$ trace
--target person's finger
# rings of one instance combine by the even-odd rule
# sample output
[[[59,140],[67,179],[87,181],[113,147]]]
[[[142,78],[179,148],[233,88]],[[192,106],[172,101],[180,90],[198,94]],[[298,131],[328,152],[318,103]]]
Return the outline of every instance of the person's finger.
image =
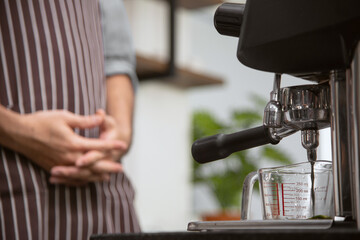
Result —
[[[107,117],[105,111],[103,109],[99,109],[96,111],[96,115],[97,115],[102,118],[104,119],[101,124],[100,126],[99,124],[100,132],[101,133],[99,137],[100,139],[104,139],[104,131],[106,128]]]
[[[98,115],[104,118],[106,117],[106,114],[104,110],[103,109],[99,109],[96,111],[96,115]]]
[[[51,177],[64,178],[71,180],[90,181],[95,181],[106,180],[108,173],[117,173],[122,171],[122,165],[118,163],[112,162],[108,160],[102,160],[97,163],[89,168],[81,168],[74,166],[56,166],[51,169],[50,174],[51,172]]]
[[[85,180],[92,176],[93,174],[93,173],[90,169],[84,168],[79,168],[75,166],[56,166],[52,168],[50,172],[51,174],[51,176],[57,177],[61,177],[70,179]]]
[[[89,167],[89,168],[92,172],[100,174],[101,173],[118,173],[123,171],[123,167],[121,163],[115,162],[111,160],[101,160],[94,163],[94,164]]]
[[[85,116],[77,115],[73,113],[69,112],[65,112],[63,113],[66,123],[72,128],[78,128],[82,129],[91,128],[98,126],[104,121],[104,116],[99,114],[89,115],[91,116]]]
[[[76,166],[81,167],[85,167],[90,165],[99,160],[109,157],[110,153],[111,152],[103,152],[94,150],[90,150],[92,151],[89,151],[80,157],[76,160]]]
[[[76,135],[75,135],[72,142],[72,147],[76,150],[88,151],[89,150],[107,151],[116,150],[126,150],[127,148],[127,143],[123,141],[119,140],[114,140],[98,139],[88,138]]]

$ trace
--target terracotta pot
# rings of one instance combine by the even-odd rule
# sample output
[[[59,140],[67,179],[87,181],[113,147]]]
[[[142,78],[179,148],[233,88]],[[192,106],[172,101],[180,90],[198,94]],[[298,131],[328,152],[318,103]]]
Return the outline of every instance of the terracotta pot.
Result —
[[[236,211],[222,211],[222,212],[207,214],[203,214],[202,216],[202,220],[205,221],[227,221],[236,220],[240,220],[240,212]]]

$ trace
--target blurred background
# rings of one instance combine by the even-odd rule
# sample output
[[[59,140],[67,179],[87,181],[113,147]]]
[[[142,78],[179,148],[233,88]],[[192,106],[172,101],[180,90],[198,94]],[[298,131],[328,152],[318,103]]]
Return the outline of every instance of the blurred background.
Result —
[[[229,161],[218,161],[200,170],[191,157],[191,145],[196,136],[229,131],[238,131],[251,125],[260,125],[263,109],[270,96],[273,83],[273,74],[250,69],[242,65],[236,57],[238,39],[219,35],[213,25],[213,17],[218,5],[224,1],[218,0],[124,0],[128,15],[137,55],[137,71],[140,81],[137,91],[133,146],[123,162],[136,191],[136,205],[142,229],[146,232],[167,231],[185,231],[188,223],[194,220],[201,220],[204,214],[215,213],[224,208],[224,201],[237,201],[237,206],[230,205],[230,209],[238,210],[240,203],[238,192],[246,173],[260,167],[267,167],[307,161],[306,152],[302,147],[299,133],[286,138],[273,148],[252,150],[246,154],[233,156]],[[320,144],[317,159],[331,160],[329,130],[321,130],[320,135]],[[214,191],[214,180],[234,192],[237,197],[231,200],[221,199]],[[260,202],[256,194],[253,198],[253,218],[261,218]],[[281,86],[299,85],[305,83],[285,74]],[[225,181],[210,176],[215,171],[217,175],[230,176]],[[231,172],[234,176],[226,175],[229,168],[233,170],[239,168],[238,172]],[[245,3],[247,1],[226,1],[227,2]]]

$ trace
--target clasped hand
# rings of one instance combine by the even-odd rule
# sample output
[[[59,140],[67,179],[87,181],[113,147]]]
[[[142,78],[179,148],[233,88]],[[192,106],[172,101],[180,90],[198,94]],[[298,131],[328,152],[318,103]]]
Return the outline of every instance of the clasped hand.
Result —
[[[118,161],[128,148],[128,143],[120,140],[119,128],[116,124],[115,120],[110,116],[106,115],[104,111],[100,110],[95,114],[91,116],[79,116],[67,111],[43,111],[23,116],[28,126],[28,139],[25,138],[21,141],[26,141],[31,140],[31,144],[23,144],[22,153],[28,157],[38,165],[51,173],[50,182],[54,184],[64,184],[74,186],[78,186],[90,182],[109,180],[110,174],[122,171],[122,166]],[[85,129],[90,129],[98,126],[100,130],[100,137],[96,139],[87,138],[80,136],[74,132],[74,128]]]

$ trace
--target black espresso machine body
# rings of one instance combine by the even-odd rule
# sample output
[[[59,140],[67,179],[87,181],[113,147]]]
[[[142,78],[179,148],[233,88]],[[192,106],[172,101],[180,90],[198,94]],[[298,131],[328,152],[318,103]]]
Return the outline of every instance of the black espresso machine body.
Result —
[[[332,223],[343,221],[348,222],[360,232],[360,91],[360,45],[360,0],[292,0],[247,0],[245,4],[225,3],[217,9],[213,23],[220,34],[239,38],[237,53],[238,60],[243,64],[254,69],[275,73],[274,86],[270,94],[270,100],[264,111],[264,125],[258,127],[230,134],[220,134],[195,141],[192,147],[193,158],[200,163],[204,163],[224,158],[235,152],[270,143],[275,144],[285,137],[297,131],[301,131],[302,143],[308,154],[309,162],[316,161],[316,149],[318,145],[319,130],[327,127],[331,128],[333,174],[334,178],[334,208],[335,216]],[[243,229],[244,224],[230,223],[231,227],[222,223],[211,223],[191,222],[188,230],[225,229]],[[281,74],[288,74],[306,80],[312,81],[313,85],[280,89]],[[301,228],[301,222],[298,226],[293,228]],[[255,223],[264,226],[261,222]]]
[[[309,73],[328,72],[335,69],[344,69],[349,68],[359,39],[360,13],[360,2],[355,0],[307,0],[297,1],[275,0],[248,0],[243,15],[237,53],[239,61],[249,67],[260,70],[277,73],[286,73],[303,75]],[[217,22],[215,14],[215,23]]]
[[[359,37],[360,14],[358,10],[360,6],[359,0],[319,0],[315,1],[309,0],[297,1],[275,0],[247,0],[246,5],[228,3],[224,4],[217,9],[214,19],[214,25],[220,34],[239,38],[237,57],[241,63],[251,68],[276,73],[286,73],[303,76],[308,72],[312,75],[337,69],[349,69]]]

